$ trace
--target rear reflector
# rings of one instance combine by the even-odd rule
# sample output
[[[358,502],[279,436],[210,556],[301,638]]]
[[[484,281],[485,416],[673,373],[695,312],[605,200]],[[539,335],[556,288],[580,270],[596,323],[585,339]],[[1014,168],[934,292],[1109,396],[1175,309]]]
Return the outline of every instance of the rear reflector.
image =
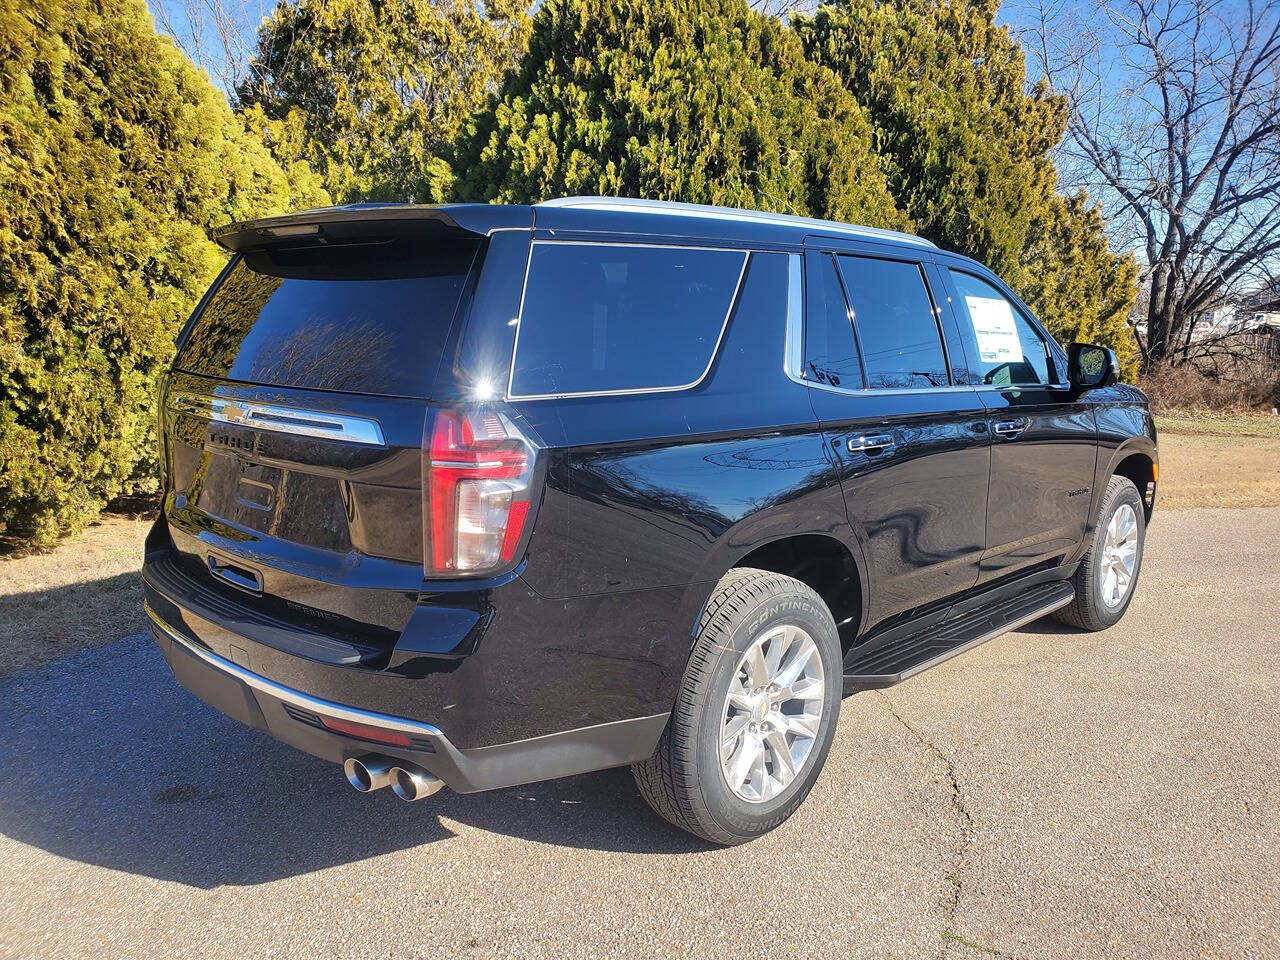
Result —
[[[325,716],[319,716],[320,722],[326,728],[334,732],[357,738],[389,745],[404,747],[411,747],[410,735],[400,732]]]

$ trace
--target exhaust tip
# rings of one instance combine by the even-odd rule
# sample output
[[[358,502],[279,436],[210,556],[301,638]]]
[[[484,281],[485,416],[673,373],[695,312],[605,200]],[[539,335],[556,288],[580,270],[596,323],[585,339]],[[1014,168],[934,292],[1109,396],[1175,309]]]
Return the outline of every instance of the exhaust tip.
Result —
[[[390,769],[391,787],[396,796],[407,802],[420,800],[437,792],[444,786],[443,781],[423,769],[397,766]]]
[[[342,766],[347,780],[354,789],[363,794],[388,786],[391,781],[391,766],[384,758],[369,756],[347,758]]]

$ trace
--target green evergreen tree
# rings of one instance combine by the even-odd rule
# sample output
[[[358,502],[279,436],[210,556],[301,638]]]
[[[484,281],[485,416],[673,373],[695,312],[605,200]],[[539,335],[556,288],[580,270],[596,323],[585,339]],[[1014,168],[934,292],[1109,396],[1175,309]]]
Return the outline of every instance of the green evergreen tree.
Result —
[[[1135,350],[1124,319],[1136,293],[1136,270],[1131,260],[1111,252],[1100,215],[1081,197],[1066,199],[1056,194],[1056,172],[1050,155],[1065,131],[1065,104],[1040,83],[1027,92],[1024,53],[1007,29],[994,23],[1000,0],[841,0],[792,21],[810,59],[832,68],[864,108],[874,129],[875,148],[885,159],[890,191],[921,234],[948,248],[976,258],[1000,274],[1022,295],[1057,337],[1101,340],[1113,346],[1131,368]]]
[[[905,226],[886,188],[884,174],[871,149],[870,129],[860,107],[828,69],[807,61],[796,36],[778,20],[752,11],[744,0],[627,0],[613,5],[590,0],[548,0],[536,14],[528,52],[492,107],[478,115],[456,150],[457,198],[526,203],[569,194],[619,195],[709,203],[836,218],[881,226]]]
[[[1069,197],[1053,194],[1032,223],[1017,280],[1018,292],[1060,342],[1078,341],[1100,343],[1114,348],[1124,377],[1131,382],[1137,377],[1140,356],[1128,319],[1136,297],[1138,269],[1132,255],[1116,255],[1111,249],[1100,209],[1081,191]]]
[[[257,53],[235,94],[248,124],[261,134],[286,169],[303,160],[323,176],[325,185],[336,201],[381,200],[440,201],[449,190],[450,170],[438,155],[459,133],[469,116],[487,102],[505,72],[514,66],[528,39],[529,21],[524,0],[485,0],[481,4],[459,0],[282,0],[260,28]]]
[[[42,545],[95,517],[105,502],[154,468],[155,379],[171,357],[174,334],[226,258],[207,235],[209,226],[326,200],[302,166],[289,179],[232,112],[221,95],[168,41],[157,36],[143,0],[0,0],[0,530]]]

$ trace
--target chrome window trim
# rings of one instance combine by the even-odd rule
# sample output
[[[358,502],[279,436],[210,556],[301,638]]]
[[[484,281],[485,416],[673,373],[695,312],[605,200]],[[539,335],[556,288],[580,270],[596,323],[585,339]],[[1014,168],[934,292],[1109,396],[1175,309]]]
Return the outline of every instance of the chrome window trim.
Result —
[[[936,245],[924,238],[907,233],[813,218],[709,205],[619,197],[586,197],[559,198],[542,202],[538,206],[558,208],[573,208],[600,211],[629,211],[671,216],[678,216],[746,223],[762,223],[801,227],[856,237],[862,239],[908,243],[930,249],[936,249]]]
[[[803,334],[804,330],[803,277],[802,253],[788,253],[788,281],[784,370],[788,378],[805,386],[809,385],[803,374]]]
[[[508,401],[535,401],[574,398],[587,398],[679,392],[697,387],[706,379],[718,355],[729,321],[738,302],[745,276],[746,270],[752,251],[744,248],[690,244],[637,242],[617,242],[590,240],[556,240],[536,239],[531,242],[520,299],[519,311],[515,319],[516,332],[512,349],[507,385],[504,399]],[[694,381],[678,385],[537,394],[516,394],[512,392],[528,282],[535,248],[540,245],[570,245],[604,247],[630,247],[652,249],[692,250],[740,253],[743,259],[739,274],[717,337],[705,367]]]
[[[311,712],[341,720],[417,735],[444,739],[442,731],[433,725],[422,722],[347,706],[310,695],[278,683],[227,660],[205,647],[194,642],[165,621],[148,602],[144,601],[144,609],[153,626],[187,651],[212,667],[239,680],[253,689]]]
[[[260,430],[314,438],[335,440],[369,446],[385,447],[386,443],[379,422],[371,418],[317,411],[302,408],[223,397],[178,393],[170,396],[168,402],[170,407],[211,421]]]
[[[809,379],[804,376],[803,361],[803,330],[805,319],[804,313],[803,280],[804,275],[802,253],[789,253],[786,323],[786,334],[784,346],[784,371],[789,379],[803,386],[852,397],[863,396],[910,395],[969,392],[969,393],[1034,389],[1070,389],[1069,384],[1039,385],[969,385],[957,384],[935,387],[893,388],[841,388]]]

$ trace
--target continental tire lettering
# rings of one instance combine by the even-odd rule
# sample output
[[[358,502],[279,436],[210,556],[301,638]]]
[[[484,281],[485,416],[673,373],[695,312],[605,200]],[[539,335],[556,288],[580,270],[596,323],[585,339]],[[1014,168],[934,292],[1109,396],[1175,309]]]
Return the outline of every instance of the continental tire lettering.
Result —
[[[819,614],[818,608],[808,601],[798,598],[787,598],[761,607],[757,613],[747,625],[753,630],[757,629],[770,620],[784,613],[804,613],[814,617]]]

